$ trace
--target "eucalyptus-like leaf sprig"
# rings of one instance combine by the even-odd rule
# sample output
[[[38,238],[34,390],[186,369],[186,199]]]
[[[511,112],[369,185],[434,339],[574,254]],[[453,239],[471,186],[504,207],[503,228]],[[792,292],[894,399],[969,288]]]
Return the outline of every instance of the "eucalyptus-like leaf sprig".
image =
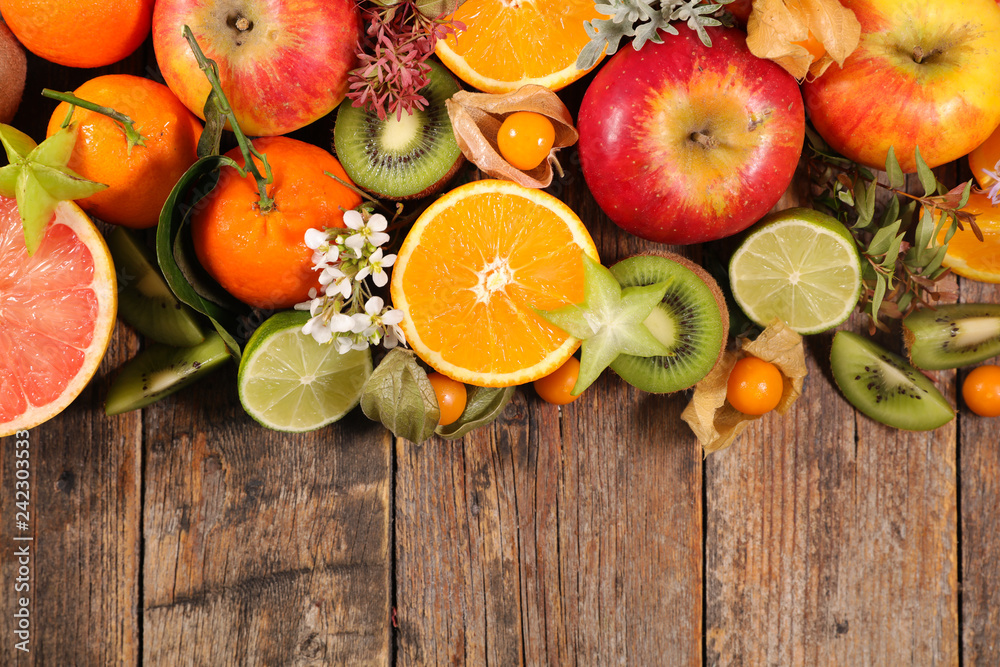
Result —
[[[723,25],[726,20],[723,6],[734,0],[611,0],[607,2],[596,2],[595,8],[610,19],[594,19],[583,24],[591,40],[581,51],[576,62],[577,69],[588,69],[594,66],[606,50],[607,56],[617,52],[622,39],[631,38],[633,46],[638,52],[646,42],[662,43],[661,30],[669,34],[679,34],[673,22],[683,22],[692,30],[696,31],[703,44],[711,48],[711,40],[705,28],[709,26]]]
[[[808,165],[815,203],[831,211],[850,229],[862,258],[862,292],[860,305],[868,316],[870,333],[888,328],[880,317],[899,319],[918,308],[932,306],[944,295],[937,285],[950,271],[942,265],[950,238],[967,223],[981,241],[982,235],[971,212],[961,210],[967,203],[972,185],[972,180],[950,190],[940,182],[916,149],[917,176],[923,189],[922,197],[906,191],[906,180],[892,147],[888,153],[884,178],[879,178],[870,170],[834,153],[813,130],[807,130],[808,147],[812,150]],[[879,188],[889,195],[880,216],[875,215]],[[942,229],[947,229],[940,243]]]

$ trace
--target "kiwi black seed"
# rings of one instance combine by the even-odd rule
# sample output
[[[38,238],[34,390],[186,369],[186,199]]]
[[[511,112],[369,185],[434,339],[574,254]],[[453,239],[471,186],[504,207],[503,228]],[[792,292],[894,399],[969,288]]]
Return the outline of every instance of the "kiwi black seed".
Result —
[[[197,345],[206,339],[198,322],[199,315],[176,298],[158,269],[154,254],[133,232],[122,227],[115,227],[106,239],[116,268],[118,287],[118,316],[146,337],[163,344],[180,347]]]
[[[655,393],[670,393],[690,387],[706,376],[716,363],[724,350],[727,342],[729,317],[723,294],[712,277],[698,265],[674,253],[636,255],[616,263],[610,270],[622,287],[650,285],[665,281],[670,283],[665,296],[645,321],[646,326],[671,352],[670,356],[643,357],[621,354],[610,367],[627,382],[642,390]]]
[[[231,358],[224,341],[218,333],[211,331],[203,342],[193,347],[172,347],[156,343],[145,349],[123,366],[111,386],[105,404],[105,414],[114,415],[144,407],[169,395],[205,376]]]
[[[878,422],[900,429],[915,431],[924,431],[938,428],[954,418],[955,411],[930,380],[900,356],[885,349],[869,339],[847,331],[838,331],[833,338],[830,361],[833,376],[842,393],[855,408]]]
[[[439,191],[460,168],[464,160],[455,138],[445,102],[460,89],[457,81],[445,67],[429,60],[430,67],[429,84],[419,91],[429,102],[425,109],[414,109],[411,114],[389,114],[385,120],[380,120],[375,112],[361,107],[354,107],[348,99],[339,106],[334,132],[334,146],[338,159],[355,184],[378,197],[396,200],[421,198]]]
[[[904,340],[911,363],[919,368],[932,370],[957,368],[986,360],[1000,354],[1000,304],[971,303],[942,305],[913,312],[903,319]]]

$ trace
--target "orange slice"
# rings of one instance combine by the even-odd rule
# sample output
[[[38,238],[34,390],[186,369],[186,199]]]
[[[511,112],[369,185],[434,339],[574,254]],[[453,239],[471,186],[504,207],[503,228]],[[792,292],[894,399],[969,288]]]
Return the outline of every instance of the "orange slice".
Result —
[[[579,53],[590,40],[583,23],[596,18],[609,18],[596,10],[594,0],[468,0],[449,18],[464,24],[465,30],[437,42],[436,52],[441,61],[460,78],[475,88],[492,93],[503,93],[513,91],[526,84],[535,84],[558,90],[585,75],[590,70],[579,70],[575,65]]]
[[[408,342],[417,355],[436,370],[458,381],[479,386],[508,386],[530,382],[553,372],[571,356],[581,342],[537,316],[532,308],[550,310],[584,300],[584,278],[583,251],[599,262],[597,251],[589,232],[574,212],[552,195],[507,181],[485,180],[464,185],[442,196],[420,216],[404,240],[392,272],[391,293],[394,306],[404,312],[402,326]]]
[[[976,222],[985,240],[979,241],[969,225],[963,225],[964,229],[956,232],[949,242],[948,249],[942,264],[961,276],[982,282],[1000,283],[1000,207],[994,207],[989,197],[980,193],[972,192],[966,206],[962,210],[977,214]],[[948,223],[938,236],[938,243],[943,243]]]
[[[33,256],[27,254],[16,202],[0,196],[0,305],[0,437],[31,428],[58,414],[77,397],[95,373],[108,346],[115,322],[117,299],[115,272],[109,252],[103,238],[85,214],[73,203],[61,202],[41,244]]]

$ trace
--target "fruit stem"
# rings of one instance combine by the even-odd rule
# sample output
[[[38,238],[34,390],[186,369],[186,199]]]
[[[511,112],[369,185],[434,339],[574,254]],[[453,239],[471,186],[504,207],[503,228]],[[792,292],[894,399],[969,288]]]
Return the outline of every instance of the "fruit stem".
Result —
[[[387,214],[392,214],[393,212],[381,202],[359,188],[357,186],[342,179],[332,172],[324,171],[324,174],[333,179],[340,184],[357,194],[363,199],[371,202],[374,204]]]
[[[111,118],[123,132],[127,141],[127,151],[129,155],[135,145],[145,146],[145,137],[139,133],[135,127],[135,122],[127,115],[110,108],[80,98],[70,92],[58,92],[47,88],[42,90],[42,95],[49,98],[68,103],[70,107],[66,117],[60,126],[64,128],[68,126],[76,106]]]
[[[704,147],[708,148],[712,148],[718,145],[718,141],[715,137],[700,131],[696,131],[690,135],[690,139]]]
[[[219,112],[226,116],[231,127],[244,158],[245,168],[256,180],[259,199],[258,206],[260,211],[266,213],[274,207],[274,199],[267,194],[267,186],[273,182],[272,170],[265,155],[260,153],[247,138],[239,126],[233,110],[223,92],[216,62],[206,57],[197,42],[189,26],[185,25],[182,31],[191,48],[200,68],[206,75],[216,96],[215,104]],[[253,157],[258,158],[264,165],[264,176],[260,172]]]

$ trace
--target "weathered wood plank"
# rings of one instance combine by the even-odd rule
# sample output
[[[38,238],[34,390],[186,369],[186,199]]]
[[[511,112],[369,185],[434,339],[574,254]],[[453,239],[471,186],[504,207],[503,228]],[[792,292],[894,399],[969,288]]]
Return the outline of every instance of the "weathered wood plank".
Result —
[[[634,664],[658,664],[668,655],[673,664],[698,664],[701,656],[701,456],[695,440],[679,417],[685,403],[681,397],[656,397],[634,390],[608,372],[576,402],[561,409],[543,403],[528,386],[520,390],[499,421],[456,442],[397,443],[396,509],[397,655],[400,664],[466,663],[471,664],[607,664],[624,660]],[[645,246],[610,226],[584,189],[575,150],[564,157],[567,177],[552,188],[588,223],[606,265]]]
[[[712,664],[952,664],[957,661],[957,520],[954,422],[929,433],[908,433],[885,427],[855,412],[836,388],[828,371],[829,334],[809,338],[809,371],[804,394],[787,416],[769,415],[756,423],[728,450],[709,457],[706,467],[707,508],[706,551],[707,663]],[[954,397],[953,373],[942,373],[939,379],[947,397]]]
[[[961,439],[959,462],[961,516],[962,610],[962,654],[966,665],[1000,665],[1000,577],[996,564],[1000,556],[1000,517],[997,510],[1000,505],[1000,425],[997,418],[982,418],[970,412],[960,401],[959,428]],[[960,279],[961,302],[974,303],[981,302],[1000,303],[1000,286]],[[963,381],[969,369],[959,371],[959,382]],[[985,363],[999,364],[1000,360],[993,359]]]
[[[303,436],[267,431],[244,414],[235,395],[235,368],[229,367],[186,392],[145,411],[146,463],[143,658],[150,665],[249,664],[385,664],[389,661],[390,621],[389,509],[390,505],[390,435],[355,411],[337,425]]]
[[[104,415],[103,402],[116,368],[137,353],[138,339],[128,327],[118,324],[98,374],[77,400],[58,417],[30,431],[31,455],[32,574],[28,594],[32,616],[30,654],[15,651],[9,629],[0,643],[0,664],[136,664],[139,654],[140,495],[142,456],[140,415],[135,413],[109,418]],[[101,74],[141,70],[146,60],[143,50],[111,67],[87,70],[60,67],[29,54],[28,75],[23,102],[13,124],[39,142],[44,139],[49,116],[56,102],[40,97],[43,87],[69,91],[88,79]],[[0,615],[12,620],[19,595],[14,595],[13,584],[18,565],[13,552],[25,543],[13,541],[14,531],[14,438],[4,438],[0,450],[0,516],[0,577],[5,589],[0,598]]]

